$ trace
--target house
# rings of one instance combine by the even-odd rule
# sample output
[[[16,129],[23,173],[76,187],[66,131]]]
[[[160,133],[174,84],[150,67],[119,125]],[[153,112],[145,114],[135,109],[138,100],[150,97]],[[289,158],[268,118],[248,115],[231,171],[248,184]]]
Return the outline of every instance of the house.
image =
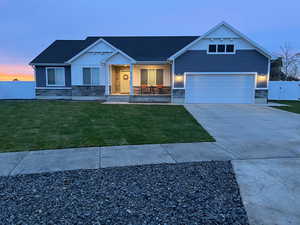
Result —
[[[197,103],[263,103],[267,101],[269,75],[271,58],[270,53],[234,28],[226,22],[222,22],[201,36],[154,36],[88,37],[84,40],[57,40],[29,63],[35,68],[36,90],[36,97],[40,99],[72,99],[89,100],[100,99],[110,101],[150,102]]]

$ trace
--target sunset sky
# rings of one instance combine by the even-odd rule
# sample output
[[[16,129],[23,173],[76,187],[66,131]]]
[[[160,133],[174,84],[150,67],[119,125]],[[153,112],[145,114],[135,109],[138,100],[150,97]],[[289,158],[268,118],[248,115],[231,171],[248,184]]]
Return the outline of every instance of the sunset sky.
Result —
[[[0,80],[11,80],[15,78],[22,80],[33,79],[33,70],[28,64],[31,60],[56,39],[83,39],[87,36],[130,35],[201,35],[218,23],[224,20],[241,31],[273,53],[278,52],[280,46],[287,42],[298,52],[300,52],[300,0],[286,0],[282,3],[272,0],[254,0],[250,1],[232,0],[222,1],[200,0],[153,0],[149,1],[133,0],[122,1],[118,0],[103,1],[93,0],[0,0]]]

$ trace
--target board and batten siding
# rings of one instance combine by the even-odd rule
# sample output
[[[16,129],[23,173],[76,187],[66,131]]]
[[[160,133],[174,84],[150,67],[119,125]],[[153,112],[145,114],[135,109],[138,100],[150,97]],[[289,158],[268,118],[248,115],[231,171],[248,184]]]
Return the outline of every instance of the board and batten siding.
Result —
[[[269,59],[260,53],[256,50],[236,50],[236,54],[207,54],[206,50],[189,50],[181,55],[175,59],[175,74],[183,74],[186,72],[256,72],[260,75],[268,75],[268,65]]]
[[[46,80],[46,68],[49,67],[63,67],[65,72],[65,86],[67,87],[71,87],[71,67],[69,66],[35,66],[35,71],[36,83],[36,87],[47,87]]]
[[[130,60],[123,55],[119,53],[112,56],[112,55],[116,50],[109,46],[104,42],[102,41],[92,47],[86,52],[81,55],[77,58],[71,63],[72,77],[72,85],[78,86],[83,85],[83,76],[82,69],[85,67],[92,67],[99,68],[99,72],[100,76],[99,81],[99,85],[101,86],[106,84],[106,78],[110,79],[109,72],[109,67],[106,66],[109,65],[130,64]]]

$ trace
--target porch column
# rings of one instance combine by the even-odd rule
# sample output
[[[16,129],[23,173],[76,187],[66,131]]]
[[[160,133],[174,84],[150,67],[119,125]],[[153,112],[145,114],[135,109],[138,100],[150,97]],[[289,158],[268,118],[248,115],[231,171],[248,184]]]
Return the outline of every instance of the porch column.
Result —
[[[130,64],[130,95],[134,95],[133,84],[133,64]]]
[[[109,64],[104,64],[105,72],[105,79],[106,77],[105,82],[105,95],[108,96],[109,94],[109,83],[110,77]]]

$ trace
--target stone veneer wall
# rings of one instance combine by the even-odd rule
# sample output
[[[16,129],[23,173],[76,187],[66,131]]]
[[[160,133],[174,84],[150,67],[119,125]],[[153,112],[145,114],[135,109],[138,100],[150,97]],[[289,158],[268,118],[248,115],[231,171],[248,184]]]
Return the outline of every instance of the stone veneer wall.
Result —
[[[172,98],[172,102],[175,103],[184,103],[185,99],[185,90],[183,89],[173,89],[172,92],[173,93]],[[268,90],[255,90],[255,103],[258,103],[263,104],[267,103],[268,95]]]
[[[255,98],[268,98],[268,90],[255,90]]]
[[[63,89],[57,88],[58,89],[53,88],[41,89],[37,88],[36,91],[36,96],[38,97],[42,96],[53,97],[51,96],[55,97],[72,96],[72,92],[71,88],[67,89]]]
[[[64,98],[69,99],[73,97],[103,97],[105,94],[105,86],[72,86],[72,88],[54,88],[56,87],[50,88],[36,88],[36,97],[39,98],[58,98],[62,99]]]
[[[173,89],[172,92],[172,102],[175,103],[184,103],[185,99],[185,89]]]
[[[72,86],[72,96],[104,96],[105,94],[105,86]]]
[[[266,104],[268,100],[268,90],[255,90],[255,103],[262,104]]]

